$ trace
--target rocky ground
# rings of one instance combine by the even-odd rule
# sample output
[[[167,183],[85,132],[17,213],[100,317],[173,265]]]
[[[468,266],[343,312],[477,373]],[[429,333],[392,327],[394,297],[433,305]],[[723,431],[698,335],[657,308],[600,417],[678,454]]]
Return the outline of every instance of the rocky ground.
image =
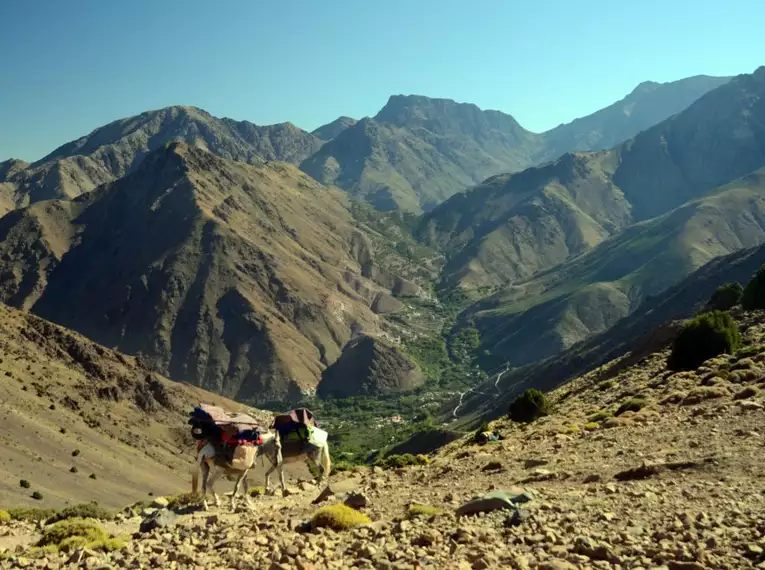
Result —
[[[765,327],[760,316],[741,320],[747,347],[736,356],[716,358],[694,372],[672,373],[666,370],[667,350],[650,356],[637,365],[617,373],[613,363],[565,385],[551,394],[556,412],[525,427],[501,420],[492,425],[503,439],[481,445],[468,436],[436,452],[429,465],[390,470],[367,468],[333,475],[329,484],[335,495],[324,499],[323,506],[345,501],[367,515],[371,522],[343,532],[307,525],[316,509],[320,488],[303,481],[287,496],[256,497],[253,512],[230,513],[227,507],[172,517],[168,525],[140,533],[141,516],[123,515],[112,532],[130,535],[124,549],[107,554],[85,550],[34,557],[21,540],[7,552],[3,567],[59,568],[66,564],[88,568],[229,568],[242,569],[379,568],[500,568],[552,570],[581,569],[656,569],[683,570],[765,568],[765,343]],[[494,491],[507,493],[486,503],[492,511],[460,516],[456,513],[465,503]],[[1,531],[34,540],[28,527],[13,522]],[[440,513],[412,516],[407,509],[414,503],[442,509]],[[614,412],[626,404],[633,409],[615,416]]]

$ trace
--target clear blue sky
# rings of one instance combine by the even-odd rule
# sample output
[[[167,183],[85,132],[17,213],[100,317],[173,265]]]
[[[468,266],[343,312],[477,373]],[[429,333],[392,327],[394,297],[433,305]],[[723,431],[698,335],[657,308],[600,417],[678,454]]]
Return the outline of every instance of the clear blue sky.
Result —
[[[594,111],[623,97],[643,80],[668,81],[696,74],[727,75],[750,72],[765,62],[764,0],[493,0],[45,0],[1,0],[0,9],[0,160],[13,156],[31,161],[111,120],[173,104],[197,105],[214,114],[265,124],[289,120],[308,131],[341,115],[359,117],[375,114],[392,93],[446,97],[508,112],[527,128],[538,132]]]

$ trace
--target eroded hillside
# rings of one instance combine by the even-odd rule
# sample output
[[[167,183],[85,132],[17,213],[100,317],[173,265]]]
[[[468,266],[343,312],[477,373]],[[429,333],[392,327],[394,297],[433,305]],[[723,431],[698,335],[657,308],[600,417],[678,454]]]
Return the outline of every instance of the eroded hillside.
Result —
[[[108,507],[118,507],[156,495],[188,491],[195,448],[186,424],[188,412],[201,402],[221,405],[233,411],[247,411],[244,406],[214,394],[168,380],[153,373],[138,360],[95,344],[78,334],[31,315],[0,304],[0,448],[0,505],[51,507],[94,501]],[[270,414],[263,412],[258,415],[264,423],[269,421]],[[41,493],[41,500],[32,499],[33,492]],[[19,485],[22,480],[29,481],[29,489]]]
[[[323,369],[337,359],[347,340],[358,331],[379,332],[378,319],[371,307],[381,310],[381,295],[417,293],[419,287],[376,266],[369,238],[358,228],[344,193],[320,185],[290,165],[281,162],[258,167],[219,158],[213,153],[175,142],[147,157],[135,172],[73,201],[47,201],[16,211],[0,219],[0,248],[5,259],[0,282],[3,300],[78,331],[103,344],[130,354],[139,354],[157,370],[172,377],[244,401],[296,400],[316,387]]]

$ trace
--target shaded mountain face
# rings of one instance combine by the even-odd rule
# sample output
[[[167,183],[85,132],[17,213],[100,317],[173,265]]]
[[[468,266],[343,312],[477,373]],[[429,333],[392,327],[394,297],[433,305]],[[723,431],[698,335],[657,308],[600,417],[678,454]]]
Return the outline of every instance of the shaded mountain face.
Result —
[[[421,238],[448,251],[450,259],[443,277],[443,285],[450,288],[458,287],[473,293],[501,288],[578,255],[631,224],[659,216],[719,186],[746,175],[765,165],[765,67],[752,74],[740,76],[703,96],[687,109],[611,150],[595,153],[569,153],[555,161],[517,174],[493,177],[472,191],[455,196],[424,217],[417,232]]]
[[[644,83],[623,100],[605,109],[542,134],[533,133],[524,129],[509,115],[496,111],[484,111],[474,105],[418,96],[392,96],[384,108],[373,118],[367,118],[344,130],[300,166],[310,175],[325,183],[338,185],[383,210],[398,208],[413,212],[428,211],[447,198],[500,173],[513,172],[554,159],[566,152],[597,150],[609,148],[684,109],[705,93],[727,82],[729,78],[698,76],[675,82],[662,84]]]
[[[424,375],[417,365],[411,362],[399,349],[376,338],[364,335],[360,335],[348,342],[339,358],[325,370],[317,390],[318,394],[325,397],[375,396],[385,394],[409,391],[423,384],[425,380]]]
[[[217,119],[201,109],[176,106],[148,112],[111,123],[57,149],[42,159],[25,168],[0,167],[0,207],[6,206],[0,213],[9,210],[9,201],[16,208],[45,199],[72,198],[91,190],[101,184],[112,181],[133,170],[147,154],[174,140],[179,140],[212,152],[224,158],[258,164],[266,160],[276,160],[297,163],[317,150],[322,144],[321,140],[289,123],[259,127],[246,121],[239,122],[228,119]]]
[[[765,242],[765,168],[706,196],[690,202],[660,217],[632,226],[581,255],[525,281],[520,282],[474,305],[469,311],[482,336],[483,348],[517,366],[551,356],[593,335],[606,330],[635,310],[645,298],[664,291],[713,258]]]
[[[73,329],[105,345],[142,356],[155,370],[241,401],[256,402],[297,399],[317,386],[322,370],[337,358],[353,331],[376,332],[377,318],[369,307],[385,288],[364,275],[393,283],[397,280],[377,269],[366,238],[357,228],[344,193],[323,187],[292,166],[281,162],[258,167],[227,160],[187,144],[173,143],[150,154],[131,174],[71,201],[45,201],[0,218],[0,256],[4,261],[0,278],[0,299]]]
[[[673,341],[684,319],[689,318],[704,308],[716,289],[725,283],[738,282],[744,286],[765,263],[765,246],[760,245],[715,258],[661,293],[644,301],[634,312],[620,320],[609,329],[565,350],[550,358],[513,369],[502,375],[502,386],[512,387],[495,392],[493,385],[481,386],[465,396],[462,410],[467,418],[493,418],[505,415],[511,401],[527,388],[532,387],[546,391],[552,390],[578,375],[597,368],[616,359],[621,360],[612,366],[612,375],[640,361],[650,354],[666,347]]]
[[[342,116],[335,120],[314,130],[311,134],[320,139],[326,141],[332,140],[348,128],[356,124],[357,120],[346,116]]]

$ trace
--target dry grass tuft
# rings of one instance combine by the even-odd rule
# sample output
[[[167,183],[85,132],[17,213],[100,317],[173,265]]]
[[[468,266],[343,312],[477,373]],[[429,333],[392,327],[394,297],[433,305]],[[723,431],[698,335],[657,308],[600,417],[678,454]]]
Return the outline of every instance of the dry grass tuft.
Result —
[[[311,525],[313,529],[324,527],[337,531],[346,530],[358,526],[371,523],[371,520],[364,514],[354,509],[343,504],[337,504],[324,507],[315,512],[311,520]]]

